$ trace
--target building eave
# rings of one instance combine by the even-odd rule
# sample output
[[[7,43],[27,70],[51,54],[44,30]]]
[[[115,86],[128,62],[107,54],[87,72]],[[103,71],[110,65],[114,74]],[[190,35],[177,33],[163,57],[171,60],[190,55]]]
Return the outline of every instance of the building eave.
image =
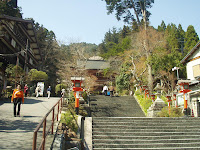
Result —
[[[188,60],[193,53],[197,50],[198,50],[198,49],[200,46],[200,40],[192,49],[181,61],[180,63],[184,64],[188,62]]]

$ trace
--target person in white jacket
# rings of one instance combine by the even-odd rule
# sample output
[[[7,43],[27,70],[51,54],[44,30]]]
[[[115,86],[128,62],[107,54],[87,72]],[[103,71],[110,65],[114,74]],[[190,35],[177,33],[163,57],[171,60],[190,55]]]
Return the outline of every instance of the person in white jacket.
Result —
[[[105,84],[103,88],[102,94],[103,93],[104,93],[106,97],[107,95],[108,88],[106,84]]]

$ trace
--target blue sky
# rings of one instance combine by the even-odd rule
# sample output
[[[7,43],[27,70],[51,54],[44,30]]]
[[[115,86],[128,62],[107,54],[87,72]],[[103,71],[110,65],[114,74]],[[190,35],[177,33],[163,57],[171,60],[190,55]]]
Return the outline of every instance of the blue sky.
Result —
[[[47,0],[49,1],[41,0],[18,0],[18,6],[22,7],[23,18],[33,18],[37,22],[41,24],[46,28],[53,31],[56,35],[58,41],[67,44],[74,42],[82,42],[93,43],[97,44],[101,43],[103,39],[106,32],[114,27],[118,28],[123,27],[124,24],[123,21],[117,21],[114,14],[112,15],[107,15],[106,5],[104,1],[100,0]],[[161,21],[164,20],[166,24],[173,23],[177,25],[180,23],[185,31],[189,25],[193,25],[198,35],[200,36],[200,26],[198,10],[200,5],[200,0],[192,0],[192,2],[187,0],[155,0],[155,2],[150,10],[152,14],[150,18],[150,24],[156,27],[161,24]]]

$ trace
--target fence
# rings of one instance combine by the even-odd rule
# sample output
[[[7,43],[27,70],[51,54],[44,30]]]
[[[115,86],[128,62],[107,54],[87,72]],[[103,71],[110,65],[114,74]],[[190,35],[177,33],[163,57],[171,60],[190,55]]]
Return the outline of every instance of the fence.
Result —
[[[38,148],[40,150],[40,149],[44,150],[45,149],[45,145],[46,137],[49,135],[50,131],[52,135],[53,134],[54,128],[54,123],[57,118],[57,122],[58,120],[58,118],[59,112],[60,114],[63,106],[63,98],[61,98],[48,112],[44,117],[40,123],[38,125],[34,131],[33,140],[32,150],[36,150],[37,148],[37,141],[38,133],[40,129],[42,126],[43,125],[42,139],[40,144]],[[47,117],[52,113],[51,125],[50,125],[49,129],[46,130],[47,126],[46,127],[47,121]],[[57,113],[55,116],[56,106],[57,108]]]

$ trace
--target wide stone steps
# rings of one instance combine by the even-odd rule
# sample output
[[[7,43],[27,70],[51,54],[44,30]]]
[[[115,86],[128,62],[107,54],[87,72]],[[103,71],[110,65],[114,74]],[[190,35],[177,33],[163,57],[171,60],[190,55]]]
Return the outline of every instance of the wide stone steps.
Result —
[[[193,139],[199,139],[200,137],[200,135],[166,135],[162,136],[164,135],[160,136],[121,136],[111,135],[113,136],[105,135],[93,135],[93,141],[97,141],[103,139],[110,140],[108,139],[115,140],[119,140],[117,139],[124,140],[139,140],[137,139],[142,140],[140,139],[145,140],[145,139],[150,140],[155,140],[160,139],[167,140],[165,139],[169,140],[174,139],[174,140],[179,139],[188,139],[186,140]]]
[[[122,117],[94,117],[92,126],[93,134],[93,150],[114,149],[153,149],[158,149],[162,150],[167,149],[200,149],[200,118],[158,118]]]

